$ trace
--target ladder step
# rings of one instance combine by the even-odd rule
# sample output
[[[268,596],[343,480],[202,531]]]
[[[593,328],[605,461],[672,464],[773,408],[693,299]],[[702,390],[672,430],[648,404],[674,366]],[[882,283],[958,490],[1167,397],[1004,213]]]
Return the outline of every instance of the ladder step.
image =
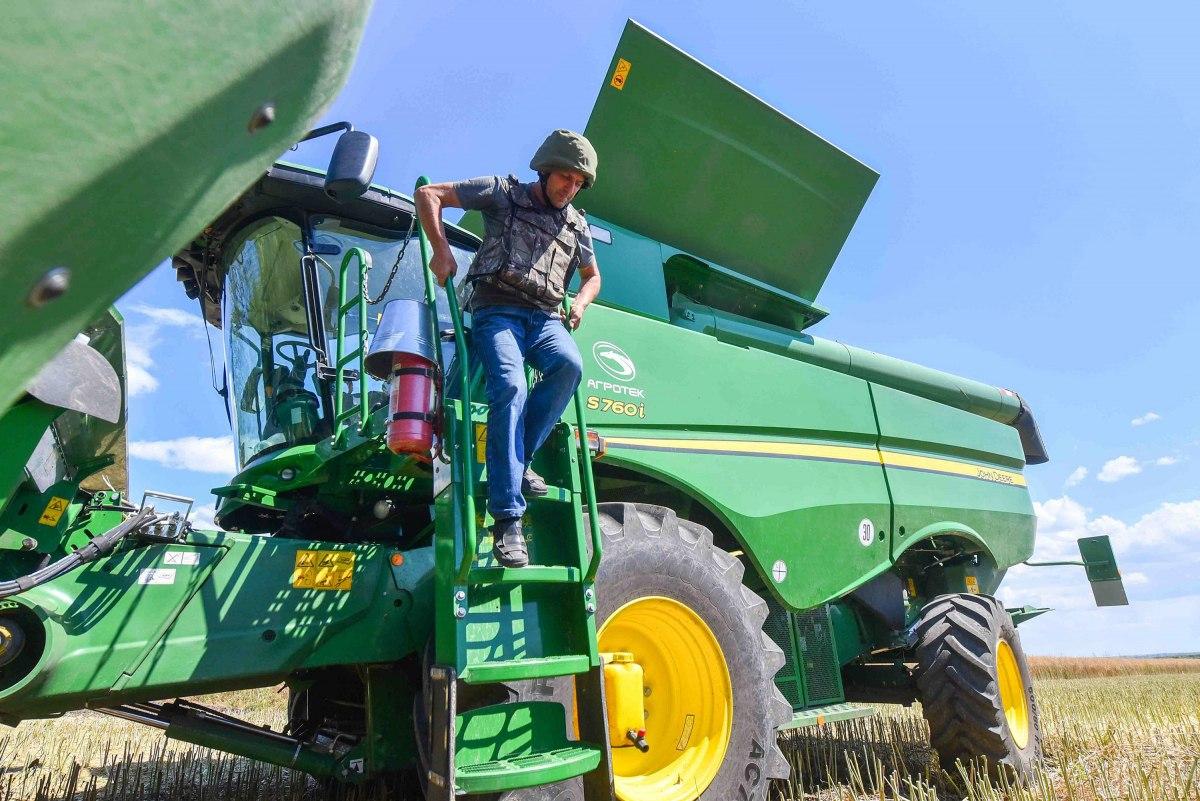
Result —
[[[499,792],[561,781],[590,772],[600,765],[601,747],[568,739],[563,705],[554,702],[528,701],[500,704],[466,711],[457,717],[455,729],[455,785],[459,793]]]
[[[580,583],[582,571],[575,567],[531,565],[523,568],[487,567],[471,569],[467,583],[474,586],[494,584],[568,583],[575,584]]]
[[[456,784],[459,792],[466,794],[500,792],[563,781],[590,772],[598,766],[601,756],[600,748],[584,744],[572,744],[565,747],[541,753],[456,767]]]
[[[574,502],[575,498],[572,492],[567,488],[556,486],[548,486],[548,492],[545,496],[527,495],[525,496],[527,503],[544,502],[553,502],[570,503]],[[477,482],[477,497],[480,499],[486,499],[486,481]]]
[[[561,676],[587,672],[591,666],[589,657],[585,654],[579,655],[569,655],[497,661],[466,665],[459,677],[468,684],[483,684],[517,680]]]

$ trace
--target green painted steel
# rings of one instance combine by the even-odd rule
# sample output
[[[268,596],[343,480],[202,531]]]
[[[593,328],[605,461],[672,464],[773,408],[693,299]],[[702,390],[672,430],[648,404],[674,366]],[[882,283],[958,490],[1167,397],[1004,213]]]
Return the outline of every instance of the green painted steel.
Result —
[[[358,422],[354,427],[360,435],[367,427],[369,418],[366,368],[365,363],[367,343],[367,309],[366,296],[367,276],[371,266],[371,255],[362,248],[349,248],[339,267],[337,327],[335,351],[334,412],[334,446],[343,445],[351,427],[346,423],[357,414]],[[346,367],[357,362],[358,408],[345,409],[347,378]],[[348,299],[349,273],[351,262],[356,262],[359,268],[356,296]],[[350,352],[346,353],[346,341],[349,334],[351,312],[356,312],[353,335],[357,344]]]
[[[879,175],[669,43],[630,20],[626,26],[584,132],[599,152],[600,174],[596,186],[580,198],[580,204],[601,217],[704,259],[709,259],[810,302],[814,300]]]
[[[0,198],[4,198],[0,269],[8,288],[0,300],[0,375],[0,410],[12,404],[35,371],[146,272],[183,246],[301,135],[331,101],[347,75],[367,16],[368,0],[301,0],[283,5],[230,4],[213,0],[169,0],[151,8],[112,2],[84,4],[57,0],[8,8],[0,94],[7,108],[26,112],[5,115],[0,132],[9,156],[0,169]],[[69,292],[41,305],[28,302],[40,280],[56,267],[70,270]]]
[[[791,722],[784,726],[780,726],[780,730],[788,730],[811,726],[818,726],[830,723],[868,717],[877,713],[873,707],[844,703],[838,703],[809,708],[796,713]]]
[[[39,717],[88,706],[101,706],[280,683],[296,670],[330,665],[392,662],[419,651],[431,635],[433,553],[429,548],[406,551],[400,568],[389,563],[395,550],[378,544],[347,544],[263,537],[243,534],[195,532],[182,545],[146,544],[126,548],[9,600],[28,620],[37,619],[46,643],[34,668],[16,680],[0,671],[0,711],[9,719]],[[352,567],[343,589],[297,586],[298,560],[305,551],[353,557]]]
[[[588,772],[596,768],[602,758],[599,748],[567,739],[563,707],[553,702],[534,701],[485,707],[457,716],[458,734],[456,784],[460,793],[498,792],[556,782]]]

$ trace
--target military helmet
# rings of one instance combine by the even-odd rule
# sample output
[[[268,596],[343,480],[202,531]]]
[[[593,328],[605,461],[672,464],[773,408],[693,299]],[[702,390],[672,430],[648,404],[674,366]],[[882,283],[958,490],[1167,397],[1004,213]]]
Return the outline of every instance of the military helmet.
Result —
[[[584,188],[589,188],[595,183],[598,160],[596,151],[586,137],[578,133],[560,128],[549,135],[534,155],[529,167],[539,173],[546,173],[558,169],[566,169],[578,171],[585,176]]]

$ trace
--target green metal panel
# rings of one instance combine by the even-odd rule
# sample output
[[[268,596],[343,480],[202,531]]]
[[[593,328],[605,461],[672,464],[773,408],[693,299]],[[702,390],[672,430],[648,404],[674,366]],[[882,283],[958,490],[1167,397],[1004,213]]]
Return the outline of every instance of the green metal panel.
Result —
[[[579,200],[581,205],[608,220],[811,301],[815,298],[879,175],[743,89],[631,20],[626,26],[585,131],[600,155],[597,183]]]
[[[6,379],[0,389],[0,410],[9,405],[38,368],[148,270],[183,246],[298,138],[329,103],[347,75],[366,16],[368,0],[305,0],[284,4],[233,4],[216,0],[170,0],[152,5],[55,0],[6,8],[4,53],[0,89],[7,110],[0,131],[7,156],[0,163],[0,271],[7,288],[0,296],[0,372]],[[70,292],[38,308],[26,302],[32,288],[51,268],[70,269]],[[273,103],[273,124],[257,126],[258,109]]]
[[[1018,433],[1009,426],[894,389],[875,385],[871,386],[881,432],[880,449],[897,456],[886,460],[888,481],[895,506],[893,550],[896,555],[935,526],[979,535],[1001,568],[1021,562],[1032,553],[1036,521],[1022,471],[1023,459]],[[965,467],[964,474],[951,474],[938,469],[945,460]]]
[[[11,599],[33,611],[44,623],[48,643],[36,668],[18,682],[0,675],[0,712],[20,718],[41,716],[97,703],[101,705],[276,683],[298,668],[391,661],[424,648],[432,626],[432,552],[429,548],[406,551],[403,567],[390,566],[392,550],[379,545],[344,545],[236,534],[197,534],[185,545],[149,545],[123,550]],[[292,586],[298,550],[336,551],[355,555],[349,589],[308,589]]]
[[[836,596],[889,565],[890,504],[876,445],[878,432],[866,381],[763,351],[723,343],[710,336],[608,308],[595,307],[577,336],[584,362],[583,391],[588,396],[590,421],[610,444],[604,462],[641,470],[704,499],[742,540],[748,557],[789,607],[808,608]],[[872,519],[877,535],[867,546],[857,536],[862,520]],[[625,380],[618,377],[620,360],[627,360],[633,375]],[[772,579],[776,561],[781,561],[787,573],[779,582]]]
[[[593,227],[593,241],[597,262],[603,277],[603,289],[599,301],[603,304],[668,321],[668,302],[662,266],[664,260],[661,245],[657,242],[603,219],[588,217]],[[580,200],[588,201],[585,194]]]

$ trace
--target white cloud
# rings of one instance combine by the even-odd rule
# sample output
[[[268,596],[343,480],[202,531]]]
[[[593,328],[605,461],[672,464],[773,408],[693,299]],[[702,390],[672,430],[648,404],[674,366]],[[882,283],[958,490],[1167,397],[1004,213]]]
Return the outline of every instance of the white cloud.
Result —
[[[1120,456],[1106,462],[1097,475],[1098,481],[1109,483],[1116,482],[1126,477],[1140,473],[1142,468],[1135,458],[1128,456]]]
[[[189,436],[171,440],[145,441],[134,441],[129,443],[129,453],[132,457],[155,462],[169,468],[230,475],[236,472],[232,437],[203,437]]]
[[[1123,583],[1127,586],[1139,586],[1149,584],[1149,578],[1144,572],[1138,571],[1134,571],[1122,575]]]
[[[138,304],[131,307],[131,310],[147,317],[158,325],[193,328],[198,330],[202,328],[201,318],[198,314],[172,307],[157,307],[146,304]]]
[[[224,530],[215,523],[214,519],[216,512],[216,508],[214,504],[202,504],[193,507],[189,519],[192,525],[196,528],[206,530]]]
[[[137,304],[130,307],[130,311],[149,319],[127,325],[125,332],[127,391],[130,397],[155,392],[160,384],[152,371],[156,365],[152,352],[161,342],[160,330],[164,327],[184,328],[198,336],[202,328],[200,315],[176,308],[151,306],[146,304]]]
[[[1073,487],[1081,483],[1087,476],[1089,471],[1085,466],[1078,466],[1067,478],[1065,484],[1068,488]]]
[[[1164,456],[1155,460],[1154,464],[1157,466],[1171,466],[1179,463],[1180,460],[1176,457],[1170,456]]]
[[[150,324],[128,326],[126,330],[125,352],[126,356],[127,392],[130,397],[156,391],[159,382],[150,371],[155,364],[151,354],[153,347],[158,343],[157,326]]]
[[[1160,415],[1152,411],[1150,411],[1145,414],[1132,420],[1131,421],[1131,425],[1136,427],[1145,425],[1162,419]]]

